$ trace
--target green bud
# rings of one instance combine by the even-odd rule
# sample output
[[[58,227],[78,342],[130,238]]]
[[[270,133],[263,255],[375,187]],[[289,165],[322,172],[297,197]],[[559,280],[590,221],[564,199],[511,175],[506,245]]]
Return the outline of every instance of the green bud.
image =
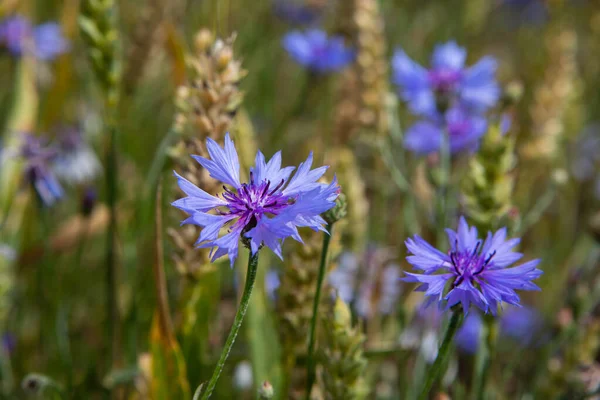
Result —
[[[323,214],[323,217],[328,224],[332,224],[340,220],[346,216],[347,212],[347,204],[346,197],[342,192],[336,200],[336,203],[334,207]]]

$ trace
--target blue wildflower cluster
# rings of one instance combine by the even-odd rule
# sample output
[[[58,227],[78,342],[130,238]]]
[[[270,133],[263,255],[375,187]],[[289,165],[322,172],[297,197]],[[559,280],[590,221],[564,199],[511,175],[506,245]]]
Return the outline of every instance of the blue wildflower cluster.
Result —
[[[410,110],[417,116],[423,119],[409,128],[405,137],[405,147],[418,154],[426,154],[439,151],[444,133],[448,135],[451,153],[457,153],[464,150],[473,150],[477,147],[479,139],[487,132],[487,122],[483,114],[495,105],[500,95],[500,90],[495,78],[496,62],[492,57],[486,56],[470,67],[465,67],[467,52],[453,41],[435,47],[432,57],[430,69],[426,69],[414,61],[402,50],[397,50],[392,61],[394,83],[398,86],[399,93],[407,103]]]
[[[70,47],[68,40],[65,38],[59,25],[53,22],[44,23],[33,27],[31,22],[23,16],[15,15],[4,19],[0,23],[0,47],[2,47],[15,57],[19,57],[25,54],[30,55],[42,61],[51,61],[60,55],[68,51]]]
[[[326,32],[318,29],[311,29],[305,32],[294,31],[287,34],[283,40],[283,46],[289,54],[295,61],[313,72],[320,74],[339,71],[345,67],[353,61],[355,57],[355,51],[347,47],[342,36],[328,36]]]

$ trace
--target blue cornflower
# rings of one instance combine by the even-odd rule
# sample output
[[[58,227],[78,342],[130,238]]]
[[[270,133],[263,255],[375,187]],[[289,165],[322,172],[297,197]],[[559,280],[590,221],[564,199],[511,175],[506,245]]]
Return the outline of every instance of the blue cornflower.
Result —
[[[59,24],[52,22],[47,22],[39,25],[35,27],[33,32],[34,44],[34,54],[39,60],[50,61],[69,50],[69,43],[63,34]]]
[[[430,297],[429,302],[439,301],[440,305],[446,304],[446,309],[461,303],[465,314],[472,303],[483,311],[496,315],[498,306],[503,302],[514,305],[519,305],[520,299],[514,290],[540,290],[532,281],[544,273],[536,268],[540,260],[533,260],[516,267],[507,268],[524,256],[511,250],[519,243],[520,239],[506,239],[506,227],[493,234],[489,231],[485,241],[478,239],[477,228],[467,226],[465,219],[461,217],[457,233],[450,229],[446,229],[451,249],[447,255],[433,247],[417,235],[405,242],[411,255],[407,257],[407,261],[424,274],[404,273],[408,276],[402,279],[409,282],[418,282],[422,284],[417,290]],[[444,290],[449,284],[449,291]]]
[[[46,145],[42,140],[26,133],[18,155],[24,160],[24,173],[27,179],[36,191],[44,206],[50,206],[63,197],[63,190],[51,168],[50,164],[55,157],[57,153],[56,149]]]
[[[436,46],[433,52],[430,69],[426,69],[408,57],[404,51],[399,49],[395,52],[392,63],[393,71],[393,81],[397,85],[404,100],[408,102],[410,110],[418,115],[431,117],[437,114],[439,110],[459,105],[478,112],[482,112],[494,106],[500,97],[500,90],[495,78],[497,64],[494,58],[487,56],[471,67],[465,68],[466,50],[452,41],[445,44]]]
[[[418,154],[426,154],[439,151],[442,141],[444,130],[448,133],[450,148],[452,154],[465,150],[476,150],[479,140],[487,131],[487,122],[485,118],[468,113],[462,108],[452,108],[445,113],[444,118],[438,118],[431,120],[426,120],[420,121],[412,125],[407,131],[404,140],[404,146],[408,149]]]
[[[50,61],[69,50],[69,42],[63,35],[60,27],[57,23],[49,22],[34,27],[26,18],[16,15],[4,19],[0,24],[0,45],[6,48],[9,52],[15,56],[21,56],[25,53],[31,54],[40,60],[46,61]]]
[[[295,61],[312,71],[318,73],[325,73],[338,71],[344,68],[354,60],[355,56],[355,51],[345,46],[344,39],[340,36],[336,36],[328,37],[326,32],[318,29],[312,29],[303,33],[296,31],[288,33],[283,40],[283,45],[286,50]]]
[[[541,332],[543,325],[543,319],[540,313],[534,308],[526,307],[511,307],[505,310],[500,321],[500,329],[503,336],[509,337],[518,343],[523,346],[533,345],[539,338],[537,334]]]
[[[339,190],[336,179],[329,185],[317,182],[327,170],[326,166],[310,170],[313,159],[312,152],[305,162],[300,164],[294,176],[290,178],[294,167],[281,168],[281,152],[277,152],[267,163],[260,150],[256,155],[254,168],[250,168],[250,182],[240,184],[238,156],[233,142],[227,133],[223,149],[212,139],[207,139],[207,149],[211,159],[198,156],[191,156],[209,171],[211,176],[229,186],[223,186],[224,192],[218,197],[207,193],[176,173],[179,186],[187,196],[171,204],[191,215],[181,223],[198,225],[203,228],[196,245],[201,248],[212,248],[211,257],[213,261],[227,253],[232,266],[237,256],[239,238],[247,239],[253,255],[264,245],[268,247],[282,259],[281,244],[289,236],[302,243],[297,227],[309,227],[314,230],[325,231],[325,220],[319,215],[334,206]],[[228,233],[219,238],[219,231],[228,224]]]

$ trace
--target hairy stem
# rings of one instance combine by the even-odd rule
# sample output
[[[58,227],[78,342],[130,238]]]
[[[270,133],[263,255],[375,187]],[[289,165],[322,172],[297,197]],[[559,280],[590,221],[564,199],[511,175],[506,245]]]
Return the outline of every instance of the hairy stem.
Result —
[[[306,399],[310,398],[311,391],[315,380],[315,362],[314,358],[315,338],[318,309],[320,301],[322,285],[324,279],[327,261],[327,255],[333,229],[333,224],[328,224],[326,228],[328,233],[324,233],[323,245],[322,250],[318,275],[316,291],[313,306],[313,310],[310,328],[309,341],[307,356],[307,376]]]
[[[255,254],[249,256],[246,281],[239,307],[235,316],[234,322],[212,376],[202,397],[202,400],[209,399],[214,389],[237,336],[245,315],[248,308],[250,298],[257,274],[258,258],[258,252]]]
[[[485,317],[482,331],[480,335],[480,341],[475,362],[475,377],[471,397],[474,400],[480,400],[484,398],[486,384],[496,343],[497,321],[492,317],[486,315]]]
[[[116,138],[116,125],[113,112],[109,120],[106,151],[106,189],[107,203],[109,210],[109,225],[107,231],[106,266],[106,273],[105,277],[107,310],[108,321],[107,326],[108,337],[110,340],[110,351],[112,362],[114,362],[118,356],[118,329],[119,320],[117,300],[117,257],[116,253],[117,227],[118,168]]]
[[[425,400],[429,398],[429,394],[436,380],[442,375],[444,367],[447,365],[447,361],[450,355],[452,341],[463,319],[463,313],[462,309],[457,309],[453,313],[437,355],[436,360],[428,372],[426,379],[418,399],[421,400]]]
[[[450,185],[451,167],[449,134],[446,128],[442,133],[442,141],[440,151],[440,174],[438,187],[437,200],[438,201],[437,208],[436,225],[437,223],[437,243],[439,247],[445,242],[445,229],[448,225],[448,221],[447,221],[450,210],[449,203],[450,196],[448,190]]]

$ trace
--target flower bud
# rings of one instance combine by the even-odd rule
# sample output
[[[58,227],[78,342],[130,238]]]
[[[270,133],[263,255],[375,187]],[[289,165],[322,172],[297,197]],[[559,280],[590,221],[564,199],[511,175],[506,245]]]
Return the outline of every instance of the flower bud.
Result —
[[[260,400],[269,400],[273,398],[274,394],[274,390],[272,384],[268,381],[264,381],[258,391],[258,395]]]
[[[334,207],[323,214],[323,217],[328,224],[332,224],[338,221],[346,216],[347,210],[347,203],[345,195],[341,193],[336,200],[336,203]]]

